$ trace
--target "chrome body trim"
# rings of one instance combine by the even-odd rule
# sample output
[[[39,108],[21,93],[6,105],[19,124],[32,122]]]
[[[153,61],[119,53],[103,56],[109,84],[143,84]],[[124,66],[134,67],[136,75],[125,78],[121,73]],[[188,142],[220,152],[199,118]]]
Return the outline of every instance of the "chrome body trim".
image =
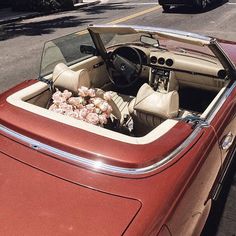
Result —
[[[218,112],[226,100],[230,95],[232,92],[236,87],[236,80],[231,86],[231,87],[226,89],[226,90],[222,95],[220,99],[219,99],[217,104],[213,107],[208,116],[206,120],[207,123],[210,124],[214,118],[215,116]]]
[[[101,172],[118,174],[127,175],[139,175],[146,174],[152,172],[161,167],[169,162],[178,154],[184,149],[194,140],[205,125],[205,123],[202,127],[200,123],[193,131],[185,141],[176,149],[160,161],[149,166],[141,168],[126,168],[107,164],[100,161],[92,160],[58,149],[23,135],[12,130],[0,124],[0,131],[12,137],[17,139],[26,144],[31,148],[36,150],[42,153],[50,153],[56,155],[60,157],[66,161],[67,160],[73,162],[73,163],[83,167],[88,168],[95,171]],[[99,159],[99,154],[98,157]]]
[[[173,158],[186,148],[197,136],[203,128],[207,128],[210,124],[219,110],[221,108],[228,97],[236,87],[236,80],[222,95],[217,104],[212,109],[209,114],[207,119],[204,121],[198,121],[201,122],[197,124],[193,131],[185,141],[176,149],[160,161],[157,162],[149,166],[141,168],[126,168],[103,163],[100,161],[92,160],[58,149],[23,135],[12,130],[0,124],[0,131],[27,144],[31,148],[43,153],[50,153],[56,155],[60,157],[66,161],[67,160],[72,162],[78,165],[92,170],[100,172],[111,173],[121,175],[132,175],[134,176],[147,174],[154,171],[170,162]]]

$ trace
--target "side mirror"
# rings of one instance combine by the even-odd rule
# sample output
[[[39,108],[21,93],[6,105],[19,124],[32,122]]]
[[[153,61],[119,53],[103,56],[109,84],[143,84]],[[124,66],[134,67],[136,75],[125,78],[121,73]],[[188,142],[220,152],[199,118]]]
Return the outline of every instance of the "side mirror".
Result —
[[[151,37],[145,35],[141,35],[140,40],[142,43],[152,46],[157,47],[160,45],[158,40]]]
[[[84,54],[95,55],[97,54],[97,50],[92,46],[88,45],[81,45],[80,48],[80,52]]]

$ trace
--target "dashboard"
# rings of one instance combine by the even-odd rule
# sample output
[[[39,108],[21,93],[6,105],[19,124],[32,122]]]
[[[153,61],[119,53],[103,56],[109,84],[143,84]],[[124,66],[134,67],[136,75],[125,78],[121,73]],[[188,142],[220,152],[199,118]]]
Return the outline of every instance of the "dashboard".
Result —
[[[217,59],[213,57],[189,53],[184,51],[185,52],[181,52],[162,50],[157,49],[150,51],[150,76],[149,80],[152,86],[156,89],[158,82],[162,81],[164,83],[164,87],[166,87],[171,74],[180,86],[188,86],[207,89],[217,91],[224,85],[225,81],[226,73],[224,69],[220,63]]]
[[[220,62],[214,57],[209,55],[194,53],[185,50],[175,51],[169,51],[165,49],[159,48],[152,48],[139,45],[134,45],[130,46],[121,46],[116,49],[116,53],[132,62],[132,63],[138,65],[141,61],[142,67],[142,72],[140,73],[140,77],[148,78],[149,84],[156,90],[161,82],[163,89],[167,89],[170,78],[171,77],[181,86],[188,86],[200,88],[217,91],[224,86],[225,80],[227,74]],[[136,50],[130,50],[131,47]]]

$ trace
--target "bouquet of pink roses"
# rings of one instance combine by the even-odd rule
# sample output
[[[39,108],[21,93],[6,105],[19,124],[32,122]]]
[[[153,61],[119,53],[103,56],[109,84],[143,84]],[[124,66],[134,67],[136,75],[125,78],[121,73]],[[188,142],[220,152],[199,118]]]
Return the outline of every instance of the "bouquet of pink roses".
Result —
[[[96,94],[96,90],[91,88],[83,87],[78,89],[78,97],[73,97],[71,92],[65,90],[62,92],[57,89],[55,93],[52,96],[53,104],[49,108],[51,111],[81,120],[85,121],[92,124],[102,126],[107,123],[108,119],[111,116],[112,108],[107,101],[111,100],[111,96],[110,92],[101,93],[99,97]]]

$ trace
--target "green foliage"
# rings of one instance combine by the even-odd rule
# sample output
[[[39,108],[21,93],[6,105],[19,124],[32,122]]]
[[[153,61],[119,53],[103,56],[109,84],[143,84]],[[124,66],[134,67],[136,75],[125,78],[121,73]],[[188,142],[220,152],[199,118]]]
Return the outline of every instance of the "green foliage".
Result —
[[[17,10],[34,11],[47,11],[60,9],[67,10],[73,9],[73,0],[16,0],[12,0],[11,5],[13,10]]]

